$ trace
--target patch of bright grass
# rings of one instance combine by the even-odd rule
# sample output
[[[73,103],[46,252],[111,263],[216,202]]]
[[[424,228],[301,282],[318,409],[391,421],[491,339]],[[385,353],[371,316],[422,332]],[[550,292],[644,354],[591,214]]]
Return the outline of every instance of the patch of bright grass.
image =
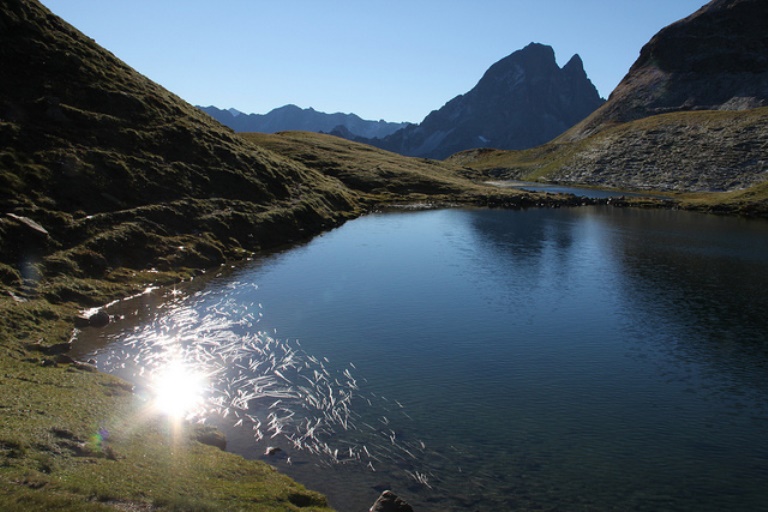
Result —
[[[114,510],[117,503],[130,510],[195,511],[245,510],[272,511],[299,510],[329,510],[324,496],[303,487],[259,461],[250,461],[196,441],[192,427],[175,429],[162,417],[148,411],[146,405],[133,393],[130,385],[114,377],[71,364],[55,364],[56,356],[46,348],[67,339],[71,332],[70,316],[76,312],[72,306],[58,306],[39,300],[19,302],[3,296],[0,301],[0,399],[0,510],[91,511]]]

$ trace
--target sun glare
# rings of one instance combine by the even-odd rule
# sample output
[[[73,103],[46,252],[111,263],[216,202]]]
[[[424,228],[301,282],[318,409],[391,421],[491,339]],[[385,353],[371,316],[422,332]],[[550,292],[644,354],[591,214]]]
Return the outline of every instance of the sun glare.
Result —
[[[178,419],[184,418],[194,413],[202,404],[205,387],[205,377],[180,363],[171,363],[153,379],[154,407],[160,412],[170,417]]]

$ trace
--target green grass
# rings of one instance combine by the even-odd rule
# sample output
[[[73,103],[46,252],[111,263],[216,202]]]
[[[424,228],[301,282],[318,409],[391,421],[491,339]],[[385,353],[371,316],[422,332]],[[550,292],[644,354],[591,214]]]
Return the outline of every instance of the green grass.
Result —
[[[199,443],[191,430],[175,435],[162,418],[149,415],[125,383],[80,365],[58,364],[51,348],[70,340],[78,310],[137,293],[150,285],[167,285],[195,275],[199,270],[303,240],[383,204],[420,202],[438,205],[464,204],[513,207],[568,203],[561,199],[488,186],[482,182],[494,176],[534,179],[550,177],[590,152],[593,145],[693,124],[730,132],[760,126],[760,112],[737,120],[728,114],[700,113],[692,117],[661,117],[613,128],[576,144],[556,143],[520,152],[480,151],[462,153],[444,162],[400,156],[328,135],[294,132],[273,135],[235,134],[139,74],[32,0],[17,0],[0,8],[3,118],[0,122],[0,321],[0,510],[49,511],[327,510],[326,499],[262,465]],[[726,202],[741,210],[766,201],[768,185],[718,196],[689,196],[692,208],[711,209]],[[28,218],[43,226],[48,234],[42,234],[5,212]],[[99,443],[94,436],[105,428],[110,438]]]
[[[688,209],[759,216],[763,217],[768,216],[768,182],[764,182],[742,190],[717,193],[693,193],[681,195],[680,199],[683,206]]]
[[[310,167],[338,180],[347,188],[378,199],[394,196],[399,200],[412,196],[461,196],[488,190],[475,180],[479,174],[461,166],[446,162],[427,159],[406,157],[366,145],[333,136],[307,132],[285,132],[277,134],[245,133],[240,135],[250,142]]]
[[[151,510],[185,511],[252,510],[327,510],[326,498],[302,487],[261,462],[248,460],[199,443],[191,425],[177,431],[162,418],[148,412],[145,405],[132,393],[131,386],[114,377],[67,364],[50,365],[56,357],[30,347],[42,339],[44,347],[65,338],[69,331],[60,321],[73,312],[69,308],[53,306],[43,301],[10,306],[6,297],[0,301],[0,312],[23,310],[11,319],[4,315],[2,323],[6,329],[15,329],[19,336],[15,343],[3,342],[0,369],[3,391],[0,397],[0,510],[113,510],[112,503],[133,504]]]

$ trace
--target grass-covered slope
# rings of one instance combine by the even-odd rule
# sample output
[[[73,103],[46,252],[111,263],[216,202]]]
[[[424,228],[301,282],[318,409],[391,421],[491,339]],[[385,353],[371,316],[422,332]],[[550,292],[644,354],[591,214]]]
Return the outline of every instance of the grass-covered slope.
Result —
[[[345,186],[379,200],[431,197],[450,197],[454,199],[465,195],[468,199],[473,195],[491,192],[487,187],[474,184],[470,179],[478,176],[465,168],[441,161],[407,157],[334,136],[307,132],[283,132],[276,134],[247,133],[241,135],[253,143],[318,170],[341,181]]]
[[[581,138],[597,132],[608,126],[627,122],[663,113],[703,110],[727,110],[736,111],[768,105],[768,41],[765,37],[765,28],[768,17],[768,4],[763,0],[712,0],[689,16],[661,29],[641,50],[638,58],[603,106],[568,132],[563,138],[568,140]]]
[[[189,428],[175,435],[161,419],[147,414],[125,384],[69,361],[63,353],[72,334],[74,317],[82,306],[101,304],[156,281],[174,280],[192,268],[208,267],[244,253],[305,237],[340,222],[358,209],[356,195],[325,175],[249,144],[164,89],[141,76],[33,0],[0,0],[0,323],[0,510],[326,510],[326,500],[257,462],[247,461],[196,441],[196,432]]]
[[[35,253],[29,271],[44,279],[54,279],[57,274],[102,278],[112,269],[127,266],[141,269],[148,265],[169,267],[212,265],[236,249],[256,249],[297,238],[300,227],[305,234],[333,224],[355,209],[355,198],[335,182],[305,167],[249,145],[204,114],[142,76],[33,1],[4,0],[0,12],[0,144],[0,250],[3,284],[16,287],[22,277],[13,271],[14,263]],[[17,217],[33,219],[49,234],[39,241]]]
[[[20,361],[3,353],[0,362],[3,394],[0,402],[0,510],[32,512],[69,511],[193,511],[252,510],[256,511],[327,510],[325,497],[306,489],[264,464],[244,459],[196,441],[196,431],[188,428],[178,430],[148,413],[137,402],[129,386],[107,375],[92,372],[79,365],[43,366],[28,356]]]

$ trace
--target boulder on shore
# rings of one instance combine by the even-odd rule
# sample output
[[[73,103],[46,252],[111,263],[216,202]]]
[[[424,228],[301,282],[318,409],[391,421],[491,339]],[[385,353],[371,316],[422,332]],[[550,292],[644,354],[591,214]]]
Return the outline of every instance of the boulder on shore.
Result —
[[[405,501],[387,489],[379,497],[374,504],[369,510],[369,512],[413,512],[413,508]]]
[[[75,327],[79,328],[90,327],[105,327],[111,322],[111,318],[109,314],[102,310],[100,310],[90,315],[81,315],[76,317],[74,321]]]

